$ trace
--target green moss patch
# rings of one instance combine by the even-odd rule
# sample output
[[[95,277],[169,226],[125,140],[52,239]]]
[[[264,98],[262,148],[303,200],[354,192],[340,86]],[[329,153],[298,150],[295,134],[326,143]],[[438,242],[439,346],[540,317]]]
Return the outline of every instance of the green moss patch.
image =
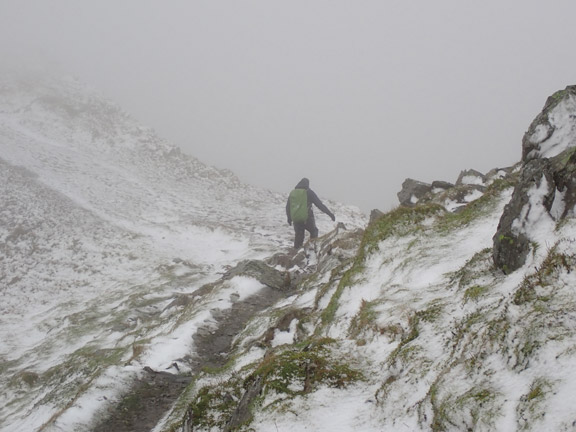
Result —
[[[269,406],[278,404],[287,399],[312,392],[320,385],[336,388],[343,388],[355,382],[365,379],[362,373],[334,356],[329,347],[335,341],[327,338],[311,341],[270,353],[258,365],[252,366],[253,372],[243,378],[240,373],[221,381],[199,388],[187,410],[193,421],[194,427],[207,429],[228,430],[231,418],[238,412],[239,406],[246,403],[246,394],[257,388],[258,392],[247,402],[250,411],[261,404],[266,400]],[[243,424],[230,430],[243,430],[250,422],[251,414]],[[170,430],[175,432],[180,430],[184,420],[172,425]]]
[[[488,287],[480,285],[473,285],[466,290],[464,296],[464,301],[466,302],[470,300],[475,301],[479,299],[481,297],[488,291]]]
[[[266,358],[256,370],[252,376],[259,376],[263,378],[266,390],[291,396],[304,394],[313,390],[317,385],[321,384],[337,388],[343,388],[353,382],[364,379],[362,374],[345,363],[333,358],[327,346],[335,342],[331,339],[322,339],[311,343],[305,344],[304,349],[289,349],[277,354],[273,354]]]
[[[447,212],[443,207],[437,204],[424,204],[414,207],[400,207],[384,215],[369,225],[365,232],[360,248],[359,255],[361,259],[378,249],[378,243],[389,237],[394,236],[400,237],[415,233],[421,229],[421,223],[428,218],[443,215]]]

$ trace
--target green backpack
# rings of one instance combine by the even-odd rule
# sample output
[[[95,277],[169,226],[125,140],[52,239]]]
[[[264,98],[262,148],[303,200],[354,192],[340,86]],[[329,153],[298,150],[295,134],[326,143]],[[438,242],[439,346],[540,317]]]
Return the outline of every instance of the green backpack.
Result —
[[[299,223],[303,223],[307,221],[308,217],[308,191],[305,189],[295,189],[289,194],[290,210],[290,214],[292,222]]]

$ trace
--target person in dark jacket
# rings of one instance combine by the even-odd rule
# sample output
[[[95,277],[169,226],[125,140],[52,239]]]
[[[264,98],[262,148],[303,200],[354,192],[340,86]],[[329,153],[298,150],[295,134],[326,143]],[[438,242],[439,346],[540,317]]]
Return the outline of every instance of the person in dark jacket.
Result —
[[[315,223],[314,213],[312,207],[313,204],[324,213],[330,217],[335,222],[335,215],[323,204],[314,191],[309,188],[309,180],[305,177],[296,185],[295,189],[303,189],[307,190],[308,217],[305,223],[298,222],[294,222],[294,229],[295,233],[294,246],[295,249],[300,249],[303,244],[306,230],[310,233],[310,238],[313,239],[318,237],[318,229]],[[286,212],[288,220],[288,224],[292,226],[292,221],[290,211],[290,198],[289,196],[286,206]]]

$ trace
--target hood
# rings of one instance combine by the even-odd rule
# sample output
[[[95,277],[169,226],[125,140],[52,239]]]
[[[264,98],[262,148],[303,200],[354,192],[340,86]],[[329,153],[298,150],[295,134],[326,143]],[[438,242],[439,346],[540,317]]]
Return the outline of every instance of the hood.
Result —
[[[305,178],[304,178],[300,180],[300,181],[295,187],[295,189],[309,189],[309,179]]]

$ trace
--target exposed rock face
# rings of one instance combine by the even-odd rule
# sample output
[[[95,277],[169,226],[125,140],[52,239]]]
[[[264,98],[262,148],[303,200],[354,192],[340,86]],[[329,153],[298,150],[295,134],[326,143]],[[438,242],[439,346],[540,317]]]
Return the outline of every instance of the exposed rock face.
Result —
[[[488,180],[488,181],[492,181],[492,182],[496,180],[505,178],[509,175],[515,170],[516,166],[511,166],[513,167],[499,168],[495,168],[489,171],[485,176]]]
[[[450,189],[454,187],[454,184],[444,181],[440,181],[436,180],[438,181],[433,181],[431,187],[432,185],[433,192],[442,191],[444,191]]]
[[[549,158],[553,157],[559,154],[567,148],[576,146],[576,85],[566,87],[566,89],[558,92],[548,98],[542,112],[536,117],[523,137],[522,150],[522,161],[525,162],[531,159],[544,157]]]
[[[576,205],[576,148],[571,148],[551,160],[551,164],[557,191],[558,199],[555,199],[553,208],[551,210],[551,214],[556,220],[574,216]]]
[[[575,155],[576,139],[576,86],[570,86],[548,98],[543,110],[532,123],[523,140],[523,165],[519,181],[515,188],[511,201],[505,208],[496,233],[493,238],[493,258],[496,265],[508,274],[524,265],[530,249],[530,227],[538,219],[544,217],[556,221],[569,216],[573,216],[576,202],[576,159]]]
[[[259,396],[264,385],[263,378],[264,377],[258,376],[252,382],[247,384],[247,388],[232,416],[224,428],[222,432],[230,432],[238,429],[242,425],[248,422],[252,418],[251,407],[256,397]]]
[[[470,169],[461,172],[455,184],[445,181],[436,180],[429,184],[408,178],[403,182],[402,189],[397,195],[402,206],[411,207],[424,203],[428,203],[441,204],[448,212],[456,212],[462,209],[469,203],[480,197],[485,191],[487,186],[496,179],[502,178],[508,175],[511,169],[496,169],[485,175],[475,170]],[[378,213],[371,214],[371,221],[378,217]]]
[[[223,279],[230,279],[236,276],[247,276],[255,278],[263,284],[271,288],[281,290],[290,289],[290,279],[287,273],[281,272],[269,266],[262,261],[254,260],[247,260],[241,262],[235,267],[229,270],[223,277]]]
[[[371,224],[383,216],[384,216],[385,213],[377,209],[373,209],[370,214],[369,223],[370,224]]]
[[[472,169],[462,171],[461,172],[456,182],[456,185],[477,185],[482,186],[486,183],[486,179],[485,175],[473,169]]]
[[[519,182],[515,189],[511,200],[506,206],[499,223],[497,231],[493,238],[493,258],[496,266],[508,273],[519,268],[524,264],[530,248],[530,242],[527,224],[531,217],[543,207],[549,212],[554,199],[554,181],[551,171],[550,162],[546,159],[537,159],[524,166]],[[534,190],[540,191],[538,194],[532,194]]]
[[[466,184],[457,186],[449,190],[432,200],[444,206],[447,211],[453,212],[457,212],[463,209],[466,205],[482,196],[486,189],[486,187],[478,185],[470,185]]]
[[[401,205],[407,206],[411,207],[416,205],[420,200],[423,197],[432,191],[432,185],[409,178],[404,181],[402,185],[402,189],[397,195]]]

